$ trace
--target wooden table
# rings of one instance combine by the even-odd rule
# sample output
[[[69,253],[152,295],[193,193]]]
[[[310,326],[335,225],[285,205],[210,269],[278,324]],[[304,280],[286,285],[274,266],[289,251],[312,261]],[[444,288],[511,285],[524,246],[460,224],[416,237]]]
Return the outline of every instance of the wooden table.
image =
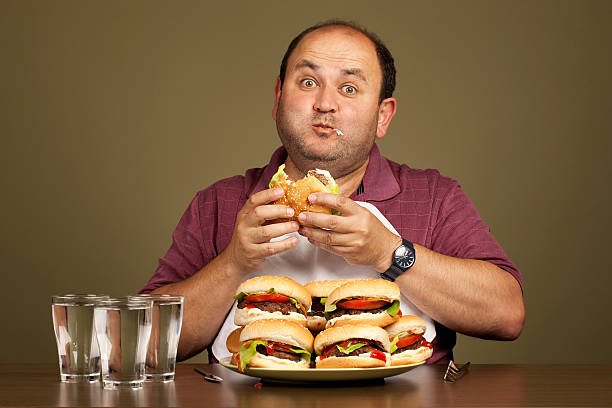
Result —
[[[264,384],[260,389],[254,385],[260,380],[233,372],[219,365],[197,364],[178,364],[175,382],[166,384],[146,383],[142,390],[104,390],[100,384],[67,384],[59,382],[58,367],[53,365],[0,365],[0,406],[28,407],[61,406],[87,407],[92,406],[170,406],[296,408],[303,407],[348,408],[370,407],[375,408],[420,406],[429,407],[492,406],[612,406],[612,365],[472,365],[469,374],[455,383],[446,383],[442,380],[445,366],[422,366],[408,372],[371,385],[351,386],[337,383],[324,386]],[[206,382],[192,370],[195,366],[223,377],[225,381],[220,384]]]

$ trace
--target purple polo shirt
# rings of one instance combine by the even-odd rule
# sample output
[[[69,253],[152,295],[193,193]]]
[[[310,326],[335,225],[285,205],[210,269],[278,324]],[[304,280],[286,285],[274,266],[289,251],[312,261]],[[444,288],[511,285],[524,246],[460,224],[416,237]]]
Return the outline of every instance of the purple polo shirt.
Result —
[[[498,266],[515,277],[522,289],[521,274],[493,237],[472,203],[456,181],[443,176],[435,169],[413,169],[404,164],[398,164],[381,156],[378,147],[374,143],[363,180],[363,192],[358,195],[353,193],[350,199],[368,202],[377,207],[403,238],[445,255],[461,258],[486,260]],[[231,239],[237,213],[252,194],[267,188],[270,179],[287,157],[287,151],[281,146],[273,154],[267,166],[247,170],[244,176],[236,176],[219,181],[197,193],[182,217],[173,233],[173,242],[154,274],[141,292],[147,292],[170,283],[183,280],[200,270],[227,246]],[[456,333],[435,321],[437,335],[433,342],[434,353],[427,363],[447,363],[452,356],[452,349],[456,342]]]

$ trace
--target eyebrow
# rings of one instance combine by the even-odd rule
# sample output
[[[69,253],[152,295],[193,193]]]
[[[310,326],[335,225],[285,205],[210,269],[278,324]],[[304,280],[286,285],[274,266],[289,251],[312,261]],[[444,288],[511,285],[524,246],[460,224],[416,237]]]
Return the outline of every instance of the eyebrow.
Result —
[[[368,82],[361,69],[357,68],[346,68],[341,70],[342,74],[346,76],[354,76],[360,79],[365,82]],[[314,71],[318,71],[320,67],[316,64],[308,60],[303,60],[297,64],[295,68],[298,69],[304,68],[308,68]]]

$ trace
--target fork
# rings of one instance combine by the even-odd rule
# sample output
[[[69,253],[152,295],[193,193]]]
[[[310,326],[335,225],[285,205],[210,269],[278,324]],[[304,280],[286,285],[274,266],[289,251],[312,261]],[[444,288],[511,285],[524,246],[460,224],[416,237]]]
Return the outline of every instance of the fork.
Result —
[[[464,376],[468,372],[470,365],[469,361],[460,368],[459,369],[451,359],[448,365],[446,372],[444,376],[444,380],[448,382],[454,382]]]

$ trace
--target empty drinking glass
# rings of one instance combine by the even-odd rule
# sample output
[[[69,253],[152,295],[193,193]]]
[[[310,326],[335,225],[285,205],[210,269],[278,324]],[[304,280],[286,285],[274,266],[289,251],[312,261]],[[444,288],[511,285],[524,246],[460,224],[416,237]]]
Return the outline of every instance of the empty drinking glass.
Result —
[[[145,361],[151,330],[153,300],[126,297],[124,298],[112,298],[99,302],[95,308],[95,327],[100,350],[102,369],[102,379],[104,388],[109,389],[130,388],[134,389],[141,388],[145,378]]]
[[[52,297],[52,315],[55,335],[58,351],[60,374],[61,382],[97,382],[100,377],[100,354],[94,327],[94,307],[99,301],[110,298],[104,295],[84,294],[68,294],[64,295],[57,295]]]
[[[180,295],[154,294],[146,294],[130,297],[137,299],[148,299],[153,301],[152,325],[151,336],[149,342],[146,360],[146,367],[145,376],[148,381],[168,382],[174,380],[177,350],[181,330],[183,309],[184,297]]]

